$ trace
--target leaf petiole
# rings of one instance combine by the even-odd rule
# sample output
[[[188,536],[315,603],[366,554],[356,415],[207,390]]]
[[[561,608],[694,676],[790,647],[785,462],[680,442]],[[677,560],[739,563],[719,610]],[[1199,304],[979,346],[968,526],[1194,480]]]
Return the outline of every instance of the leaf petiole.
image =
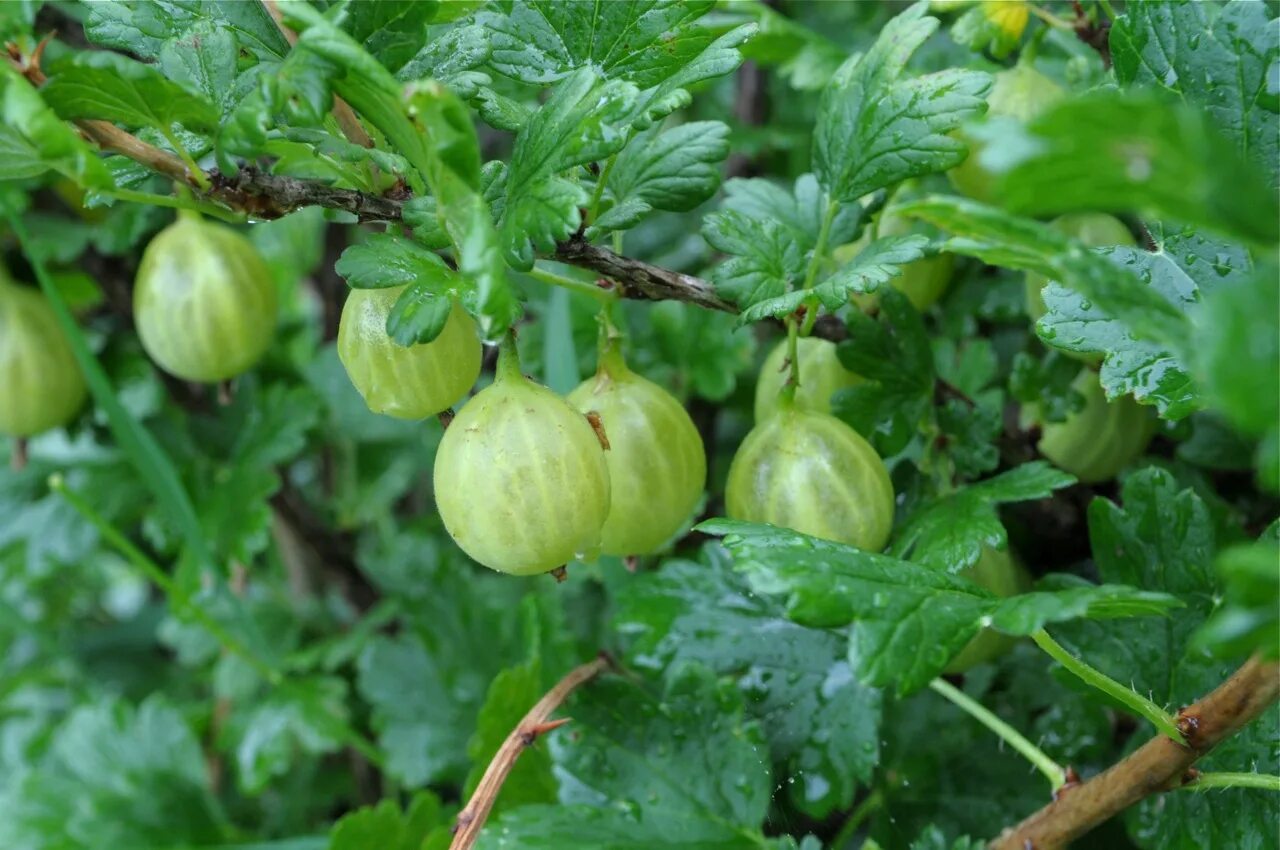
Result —
[[[587,295],[605,304],[613,302],[617,296],[612,290],[605,289],[585,281],[575,279],[552,272],[542,267],[536,265],[525,274],[541,282],[563,288],[569,291]]]
[[[1081,659],[1073,655],[1056,641],[1043,629],[1039,629],[1030,635],[1034,642],[1049,655],[1087,684],[1105,693],[1149,721],[1163,734],[1180,744],[1185,745],[1185,739],[1177,727],[1174,718],[1155,703],[1107,676]]]
[[[1023,735],[984,706],[941,678],[936,678],[930,682],[929,687],[976,719],[1028,760],[1048,779],[1052,791],[1057,792],[1066,783],[1066,773],[1064,769]]]
[[[1201,791],[1218,788],[1245,788],[1280,792],[1280,776],[1248,772],[1212,772],[1199,774],[1196,779],[1178,787],[1182,790]]]

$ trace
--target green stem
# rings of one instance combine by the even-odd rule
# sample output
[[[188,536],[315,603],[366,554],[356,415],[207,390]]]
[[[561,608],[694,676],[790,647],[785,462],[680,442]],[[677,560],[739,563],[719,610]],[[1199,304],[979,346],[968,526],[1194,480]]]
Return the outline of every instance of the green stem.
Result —
[[[787,337],[789,371],[787,380],[784,384],[780,393],[783,404],[788,407],[794,399],[800,384],[800,366],[798,354],[798,339],[799,335],[795,316],[788,316],[785,321]]]
[[[170,128],[162,127],[160,129],[163,136],[186,166],[193,180],[202,191],[207,191],[210,185],[207,176],[199,167],[186,149],[179,141]]]
[[[1087,684],[1107,694],[1137,714],[1147,719],[1162,733],[1177,743],[1185,745],[1185,740],[1178,729],[1174,718],[1153,702],[1102,673],[1081,659],[1076,657],[1058,643],[1042,628],[1032,633],[1031,637],[1040,648]]]
[[[606,304],[616,299],[616,294],[611,290],[602,289],[594,284],[564,276],[535,265],[526,274],[541,282],[560,287],[576,293],[588,295]]]
[[[1102,7],[1104,11],[1113,22],[1119,17],[1112,6],[1109,0],[1099,0],[1099,3]]]
[[[1192,782],[1180,786],[1181,790],[1200,791],[1216,788],[1241,788],[1265,790],[1275,792],[1280,792],[1280,776],[1256,773],[1238,772],[1233,773],[1222,772],[1220,773],[1202,773]]]
[[[883,793],[877,789],[859,803],[851,813],[830,845],[833,850],[842,850],[850,844],[859,828],[870,816],[883,807],[885,800]]]
[[[245,217],[213,204],[204,203],[194,199],[163,195],[126,189],[114,189],[99,190],[121,201],[151,205],[181,210],[194,210],[229,223],[240,224],[245,222]]]
[[[1034,14],[1047,24],[1056,28],[1070,31],[1074,29],[1073,25],[1069,22],[1056,16],[1044,9],[1038,7],[1033,3],[1029,3],[1028,5],[1032,13]]]
[[[495,381],[500,382],[506,380],[524,380],[514,333],[509,331],[503,338],[499,345],[499,354],[495,372]]]
[[[283,678],[281,673],[255,654],[234,636],[225,630],[221,624],[193,601],[169,575],[75,492],[69,489],[61,475],[55,474],[49,478],[49,487],[96,528],[103,538],[154,584],[161,589],[178,610],[188,614],[208,631],[230,652],[238,656],[252,667],[260,676],[273,685],[279,685]]]
[[[979,703],[941,678],[936,678],[930,682],[930,688],[944,697],[973,717],[993,732],[1029,761],[1046,777],[1055,792],[1065,784],[1066,778],[1065,770],[1023,735]]]
[[[588,210],[590,223],[594,223],[597,217],[598,207],[603,195],[603,192],[610,173],[616,160],[616,156],[611,156],[608,159],[597,179],[595,188],[590,199]]]
[[[834,200],[828,200],[824,213],[816,243],[808,264],[802,286],[805,291],[811,289],[816,281],[818,272],[826,259],[829,236],[832,225],[840,205]],[[818,316],[820,305],[816,298],[811,297],[804,301],[807,309],[804,322],[800,329],[801,336],[807,337],[811,333]]]

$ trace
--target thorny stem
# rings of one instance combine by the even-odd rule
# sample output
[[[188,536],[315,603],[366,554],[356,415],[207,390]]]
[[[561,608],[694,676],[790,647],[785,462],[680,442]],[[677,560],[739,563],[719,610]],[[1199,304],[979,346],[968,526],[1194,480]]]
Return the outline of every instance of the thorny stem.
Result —
[[[1179,712],[1179,727],[1186,732],[1187,744],[1179,744],[1162,734],[1156,736],[1110,769],[1060,794],[1054,801],[990,842],[990,850],[1058,850],[1125,809],[1154,794],[1174,789],[1186,783],[1188,770],[1200,758],[1273,706],[1280,691],[1280,666],[1252,658],[1210,694]]]
[[[1031,638],[1040,648],[1087,684],[1107,694],[1153,724],[1160,732],[1179,744],[1185,744],[1184,737],[1177,727],[1175,719],[1155,703],[1107,676],[1081,659],[1073,655],[1056,641],[1043,628],[1032,633]]]
[[[568,717],[552,721],[550,717],[574,690],[611,667],[611,661],[603,655],[572,670],[545,694],[525,715],[508,736],[490,762],[471,797],[458,816],[450,850],[467,850],[474,845],[495,802],[505,780],[523,751],[534,744],[538,737],[568,722]]]
[[[1240,788],[1265,790],[1280,793],[1280,776],[1247,772],[1213,772],[1198,774],[1194,780],[1181,786],[1181,790],[1202,791],[1218,788]]]
[[[936,678],[930,682],[930,688],[972,716],[1032,763],[1048,780],[1052,791],[1056,792],[1066,784],[1066,771],[1027,738],[980,703],[941,678]]]

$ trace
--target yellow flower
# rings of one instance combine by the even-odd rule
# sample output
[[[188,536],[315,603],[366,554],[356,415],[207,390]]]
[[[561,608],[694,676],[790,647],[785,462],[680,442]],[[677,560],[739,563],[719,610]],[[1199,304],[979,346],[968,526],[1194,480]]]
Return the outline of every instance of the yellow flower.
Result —
[[[983,15],[999,32],[998,40],[1003,43],[1015,43],[1020,39],[1029,19],[1029,4],[1023,0],[986,0],[982,6]]]

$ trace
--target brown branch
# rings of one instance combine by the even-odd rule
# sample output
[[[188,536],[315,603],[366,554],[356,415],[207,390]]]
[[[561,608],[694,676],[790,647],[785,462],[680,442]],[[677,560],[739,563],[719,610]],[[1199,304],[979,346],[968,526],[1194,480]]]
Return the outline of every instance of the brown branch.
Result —
[[[606,656],[602,656],[569,672],[530,709],[508,736],[494,756],[467,804],[458,815],[450,850],[467,850],[475,843],[507,776],[514,766],[519,755],[542,735],[568,722],[568,718],[550,720],[550,716],[575,689],[611,667],[611,662]]]
[[[1054,850],[1065,846],[1118,813],[1149,796],[1183,785],[1193,763],[1273,705],[1280,693],[1280,665],[1261,662],[1256,656],[1245,663],[1236,673],[1206,697],[1179,713],[1178,725],[1188,742],[1185,747],[1160,734],[1112,768],[1061,794],[1059,798],[1015,826],[1008,829],[988,845],[993,850]]]
[[[553,259],[600,273],[615,283],[617,292],[625,298],[656,300],[681,300],[709,309],[734,313],[738,310],[716,294],[711,283],[700,278],[675,272],[622,256],[602,247],[592,245],[580,236],[576,235],[558,245]]]

